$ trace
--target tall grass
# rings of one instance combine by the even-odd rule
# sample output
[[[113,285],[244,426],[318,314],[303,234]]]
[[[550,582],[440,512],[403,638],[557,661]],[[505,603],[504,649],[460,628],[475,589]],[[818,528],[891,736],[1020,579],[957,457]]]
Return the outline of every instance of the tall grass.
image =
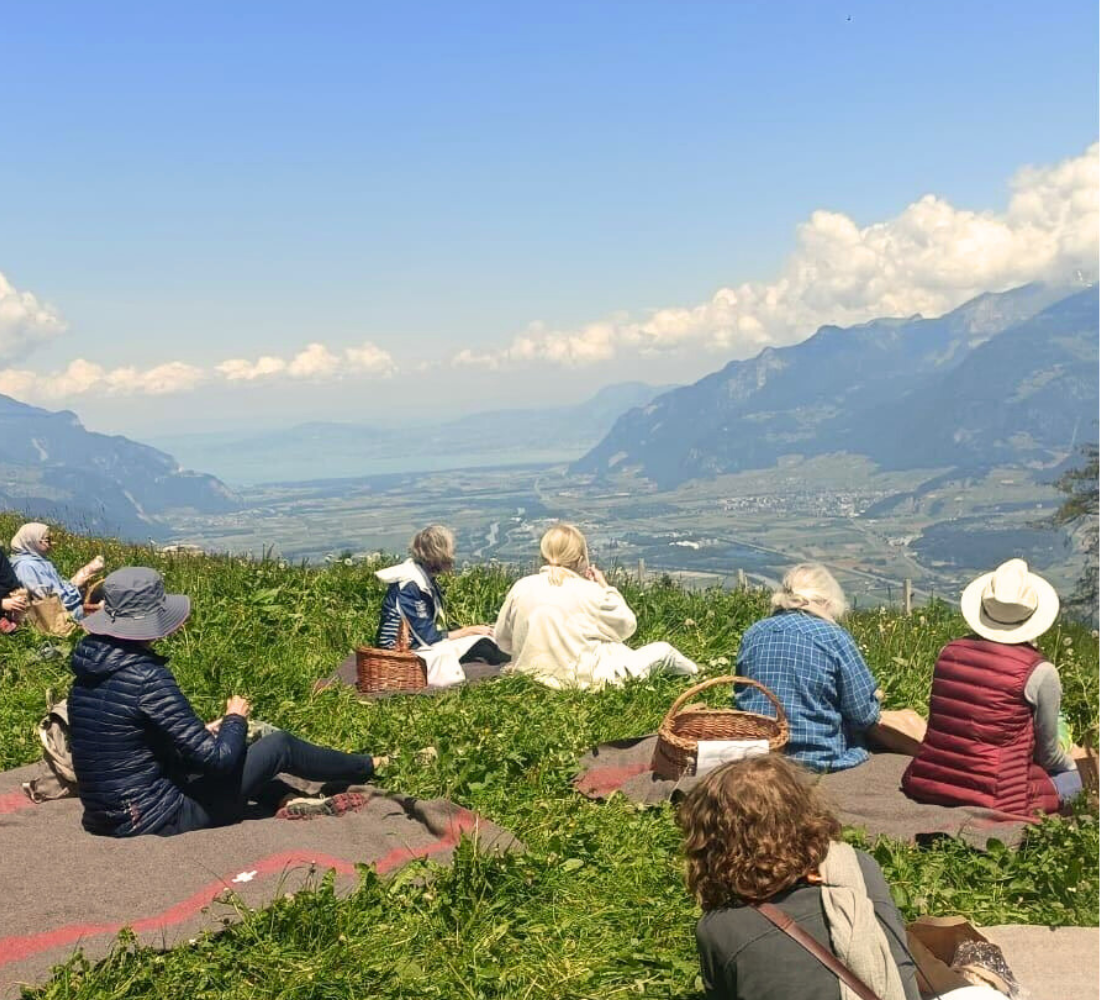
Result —
[[[252,698],[257,716],[331,746],[393,753],[386,784],[409,795],[449,797],[511,829],[529,848],[523,856],[487,859],[464,846],[449,871],[418,864],[386,882],[368,874],[352,897],[339,899],[329,883],[253,914],[218,937],[161,956],[122,939],[114,957],[94,968],[76,958],[36,995],[53,998],[220,997],[550,998],[699,996],[692,930],[697,913],[683,889],[671,808],[639,809],[618,798],[600,806],[573,793],[570,783],[578,757],[595,743],[651,732],[685,681],[662,677],[595,694],[550,691],[519,677],[432,697],[406,697],[361,705],[347,688],[311,694],[312,681],[330,672],[353,645],[372,640],[383,591],[369,564],[340,562],[313,570],[269,560],[160,555],[146,549],[58,533],[57,563],[69,572],[101,550],[111,567],[138,562],[162,571],[170,589],[190,594],[195,612],[187,628],[163,644],[181,684],[201,714],[213,717],[235,691]],[[1095,817],[1082,809],[1074,819],[1049,819],[1031,833],[1022,849],[979,854],[950,839],[921,849],[850,833],[879,857],[905,914],[962,912],[978,923],[1096,924],[1100,857]],[[715,674],[729,671],[743,630],[767,611],[764,593],[688,592],[661,582],[642,588],[625,579],[620,583],[640,622],[637,643],[667,638]],[[936,651],[965,628],[951,608],[937,603],[909,619],[891,612],[859,612],[849,624],[893,707],[925,707]],[[38,756],[33,730],[49,689],[62,694],[68,685],[67,657],[42,658],[40,638],[23,631],[0,641],[0,763],[8,769]],[[1092,632],[1065,622],[1044,638],[1044,650],[1061,669],[1067,713],[1078,735],[1097,734],[1097,642]],[[470,567],[449,582],[448,601],[453,622],[491,621],[514,577],[502,567]],[[0,515],[0,538],[10,536],[16,522]]]

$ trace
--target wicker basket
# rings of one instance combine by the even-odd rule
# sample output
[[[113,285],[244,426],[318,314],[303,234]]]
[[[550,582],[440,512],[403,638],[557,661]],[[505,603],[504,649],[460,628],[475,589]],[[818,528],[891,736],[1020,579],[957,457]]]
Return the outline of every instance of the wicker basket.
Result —
[[[427,670],[425,662],[409,649],[410,632],[408,622],[403,618],[399,626],[395,648],[357,647],[356,652],[357,674],[357,689],[362,693],[401,692],[421,690],[427,686]]]
[[[688,689],[673,703],[660,726],[652,763],[653,770],[660,778],[675,779],[695,772],[697,748],[699,741],[752,740],[768,740],[769,750],[779,750],[789,741],[789,728],[782,706],[772,692],[762,685],[748,678],[729,675],[707,680]],[[713,709],[701,704],[682,708],[689,699],[706,689],[720,684],[742,684],[757,688],[771,701],[776,711],[776,718],[730,708]]]

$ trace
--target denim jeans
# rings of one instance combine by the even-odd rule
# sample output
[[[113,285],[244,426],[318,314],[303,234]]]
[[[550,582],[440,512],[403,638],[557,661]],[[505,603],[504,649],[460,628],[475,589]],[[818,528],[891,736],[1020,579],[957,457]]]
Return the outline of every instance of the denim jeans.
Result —
[[[1083,792],[1083,783],[1079,772],[1075,766],[1070,770],[1051,774],[1050,778],[1058,794],[1060,803],[1065,804],[1071,801]]]
[[[165,836],[211,827],[228,825],[242,820],[248,801],[259,801],[274,807],[288,788],[274,779],[282,773],[309,781],[364,783],[374,774],[373,759],[368,755],[349,754],[312,744],[279,730],[248,747],[239,766],[230,775],[208,775],[194,779],[184,787],[185,800],[176,818],[155,833]]]

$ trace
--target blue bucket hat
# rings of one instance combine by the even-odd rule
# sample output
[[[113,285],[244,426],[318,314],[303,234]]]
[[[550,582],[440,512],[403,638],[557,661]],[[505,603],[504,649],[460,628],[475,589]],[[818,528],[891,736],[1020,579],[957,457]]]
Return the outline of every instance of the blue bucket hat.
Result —
[[[80,623],[88,633],[123,639],[149,641],[165,637],[178,629],[187,619],[190,613],[190,600],[186,595],[166,594],[162,577],[154,570],[143,567],[123,567],[107,576],[102,585],[103,608],[85,617]]]

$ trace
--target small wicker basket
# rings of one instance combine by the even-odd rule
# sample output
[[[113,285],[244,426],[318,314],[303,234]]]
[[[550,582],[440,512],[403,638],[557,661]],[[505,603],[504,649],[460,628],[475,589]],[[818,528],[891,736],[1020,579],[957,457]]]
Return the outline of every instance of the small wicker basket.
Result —
[[[657,743],[652,761],[652,769],[660,778],[673,779],[695,773],[697,749],[699,741],[744,740],[767,740],[771,751],[784,747],[789,740],[789,727],[781,704],[772,692],[762,685],[745,677],[728,675],[707,680],[688,689],[675,700],[658,729]],[[776,718],[730,708],[713,709],[701,704],[683,707],[688,700],[706,689],[720,684],[741,684],[757,688],[771,701],[776,711]]]
[[[395,648],[357,647],[356,652],[357,680],[356,688],[362,693],[369,694],[388,692],[404,692],[421,690],[427,686],[427,670],[425,662],[410,650],[410,628],[404,617],[399,626]]]

